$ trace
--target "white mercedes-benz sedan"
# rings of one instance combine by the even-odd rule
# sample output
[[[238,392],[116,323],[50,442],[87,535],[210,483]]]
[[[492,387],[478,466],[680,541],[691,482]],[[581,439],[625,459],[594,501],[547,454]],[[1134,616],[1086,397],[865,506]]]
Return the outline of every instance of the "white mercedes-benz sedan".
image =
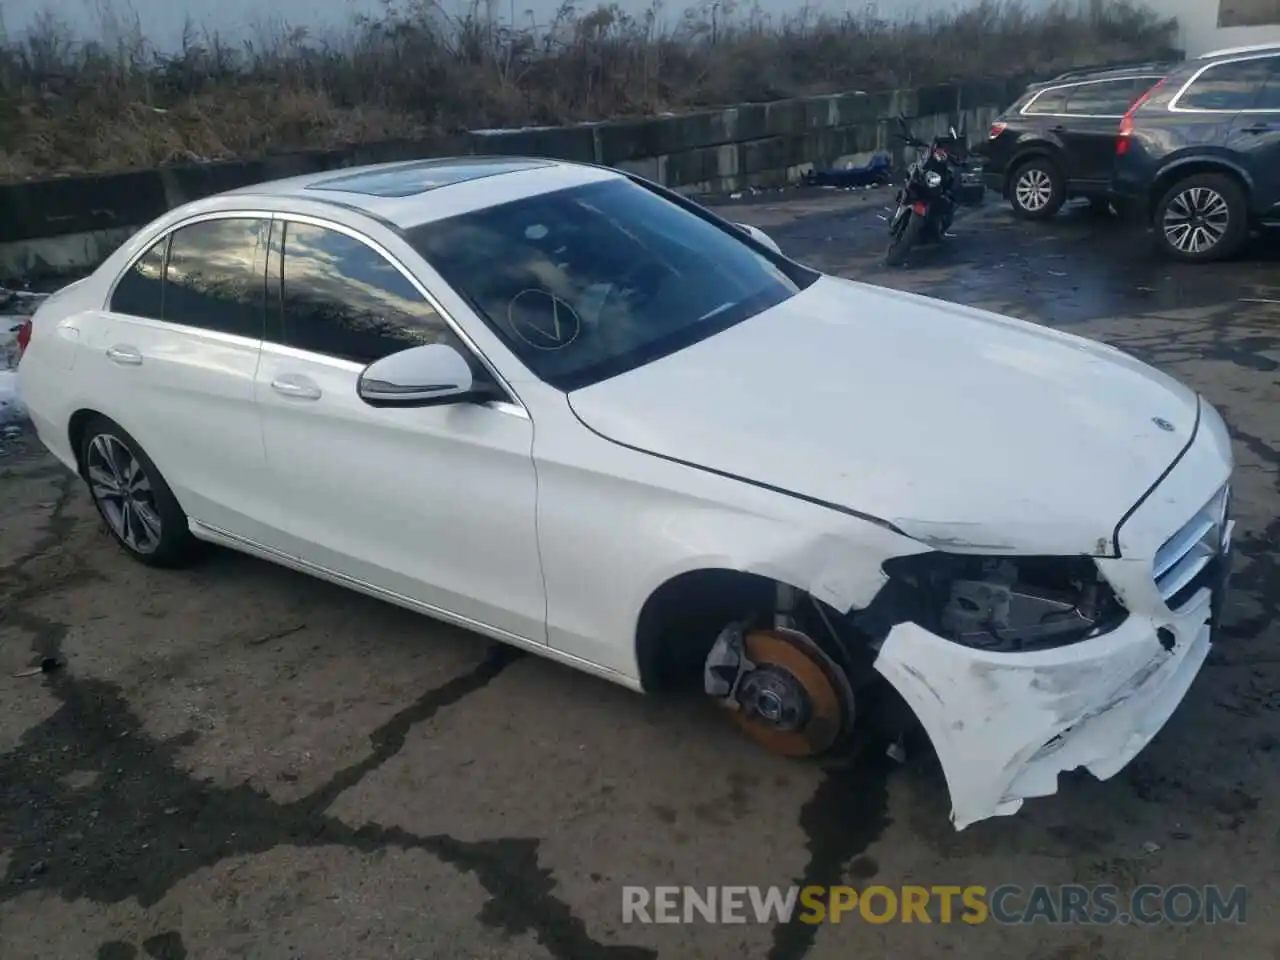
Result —
[[[827,754],[875,721],[871,704],[907,705],[940,757],[958,829],[1056,791],[1059,771],[1083,767],[1106,779],[1128,764],[1172,714],[1205,660],[1220,613],[1229,569],[1231,442],[1220,414],[1192,390],[1113,348],[1007,317],[824,275],[784,256],[770,239],[649,182],[611,169],[524,158],[455,158],[356,168],[252,186],[179,207],[141,230],[91,275],[50,297],[35,314],[18,371],[21,392],[41,441],[84,480],[109,530],[132,557],[160,568],[191,560],[200,541],[224,545],[328,579],[646,692],[691,680],[767,750],[794,757]]]

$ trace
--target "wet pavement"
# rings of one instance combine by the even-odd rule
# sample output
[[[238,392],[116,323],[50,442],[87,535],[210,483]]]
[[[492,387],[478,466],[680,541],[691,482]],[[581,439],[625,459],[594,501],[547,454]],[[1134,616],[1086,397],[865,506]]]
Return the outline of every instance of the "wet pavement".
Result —
[[[1198,268],[1171,267],[1116,222],[1073,209],[1046,226],[1015,223],[995,201],[960,220],[946,249],[921,251],[906,270],[881,268],[880,195],[817,192],[732,207],[734,217],[766,228],[789,254],[833,272],[989,308],[1100,338],[1151,361],[1202,391],[1223,411],[1236,436],[1239,558],[1223,639],[1183,705],[1151,746],[1111,782],[1065,775],[1059,795],[1028,803],[1021,814],[953,832],[941,778],[927,754],[825,767],[762,757],[704,703],[654,701],[346,591],[242,556],[218,553],[194,570],[164,574],[127,562],[106,538],[80,485],[32,446],[10,445],[0,462],[0,958],[555,958],[559,960],[741,956],[786,960],[887,956],[1053,960],[1232,953],[1247,960],[1280,956],[1275,860],[1280,840],[1280,725],[1277,607],[1280,602],[1280,252],[1261,244],[1242,262]],[[623,925],[621,886],[793,884],[869,885],[1204,884],[1249,888],[1245,924],[1133,926],[870,923],[851,914],[837,925]],[[66,663],[53,673],[18,676],[47,655]]]

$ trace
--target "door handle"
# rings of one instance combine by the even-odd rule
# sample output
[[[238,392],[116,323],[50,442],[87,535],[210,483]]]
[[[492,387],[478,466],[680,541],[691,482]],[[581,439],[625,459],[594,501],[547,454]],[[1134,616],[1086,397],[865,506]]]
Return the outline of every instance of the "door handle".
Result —
[[[295,375],[286,375],[271,381],[271,388],[279,394],[293,399],[316,400],[320,398],[322,394],[321,389],[307,377]]]
[[[1262,123],[1258,123],[1241,129],[1243,133],[1258,134],[1269,132],[1272,128],[1270,124]]]
[[[143,360],[142,354],[135,347],[124,345],[114,345],[106,350],[107,357],[115,363],[123,365],[141,365]]]
[[[1065,125],[1059,124],[1050,128],[1050,132],[1059,133],[1059,134],[1068,132],[1068,129]]]

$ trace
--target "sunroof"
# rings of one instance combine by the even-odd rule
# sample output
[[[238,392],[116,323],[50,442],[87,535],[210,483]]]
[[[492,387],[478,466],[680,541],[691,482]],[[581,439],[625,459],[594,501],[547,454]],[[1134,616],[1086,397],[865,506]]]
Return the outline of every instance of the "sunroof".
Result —
[[[334,176],[311,184],[307,189],[353,193],[385,198],[407,197],[445,186],[502,174],[548,166],[550,162],[530,159],[489,158],[478,157],[428,160],[399,165],[387,170],[365,171]]]

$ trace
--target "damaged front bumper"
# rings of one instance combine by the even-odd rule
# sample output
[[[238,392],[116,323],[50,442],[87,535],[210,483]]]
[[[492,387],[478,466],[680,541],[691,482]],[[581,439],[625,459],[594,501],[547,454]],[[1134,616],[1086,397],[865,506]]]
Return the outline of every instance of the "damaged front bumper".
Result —
[[[952,819],[957,831],[986,818],[1016,813],[1026,799],[1055,794],[1060,773],[1083,767],[1103,781],[1118,773],[1149,743],[1182,701],[1205,660],[1215,635],[1230,572],[1232,523],[1227,516],[1229,490],[1225,486],[1160,549],[1178,551],[1173,558],[1097,560],[1099,570],[1125,602],[1129,612],[1122,623],[1108,633],[1062,647],[1014,653],[977,649],[954,642],[911,622],[898,623],[887,633],[874,665],[910,705],[931,740],[943,768],[952,801]],[[1205,517],[1217,518],[1206,530]]]
[[[1016,813],[1025,799],[1055,794],[1059,773],[1083,766],[1101,780],[1113,776],[1144,748],[1182,700],[1203,663],[1211,643],[1211,600],[1208,594],[1165,627],[1173,635],[1172,649],[1166,649],[1153,622],[1133,617],[1110,635],[1065,649],[1024,655],[992,654],[964,648],[908,622],[893,628],[875,664],[913,709],[930,738],[944,770],[952,802],[952,821],[958,830],[983,819]]]

